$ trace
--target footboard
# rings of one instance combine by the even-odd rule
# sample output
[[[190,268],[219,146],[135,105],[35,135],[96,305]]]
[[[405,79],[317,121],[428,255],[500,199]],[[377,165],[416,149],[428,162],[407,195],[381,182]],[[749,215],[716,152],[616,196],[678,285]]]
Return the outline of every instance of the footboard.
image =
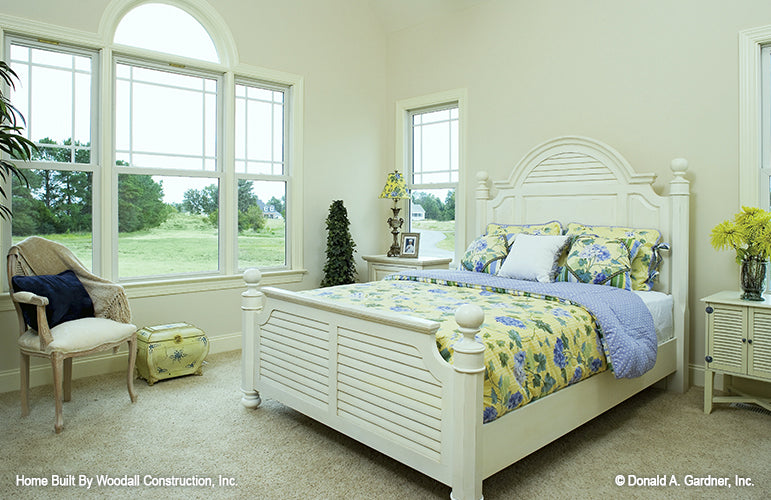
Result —
[[[482,310],[475,306],[462,306],[455,317],[466,339],[455,349],[454,365],[445,362],[436,348],[435,335],[439,324],[413,317],[394,316],[362,308],[342,307],[296,293],[270,288],[257,291],[260,272],[251,268],[244,274],[248,289],[243,294],[242,379],[243,405],[254,408],[260,405],[260,396],[275,399],[453,488],[453,497],[457,499],[480,499],[482,485],[480,452],[481,414],[484,370],[483,347],[473,339],[483,320]]]

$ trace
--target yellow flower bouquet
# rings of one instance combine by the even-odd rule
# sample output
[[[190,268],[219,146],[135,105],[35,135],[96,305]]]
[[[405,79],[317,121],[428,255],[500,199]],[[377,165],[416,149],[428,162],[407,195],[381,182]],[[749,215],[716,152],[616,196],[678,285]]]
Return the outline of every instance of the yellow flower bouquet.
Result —
[[[729,220],[723,222],[714,227],[711,234],[711,245],[718,250],[733,248],[736,252],[736,261],[741,264],[741,286],[743,291],[742,298],[746,300],[762,301],[766,285],[766,276],[769,256],[771,255],[771,213],[763,209],[751,207],[742,207],[742,211],[735,215],[733,221]]]
[[[719,250],[732,248],[737,252],[736,261],[740,263],[748,257],[755,257],[761,260],[767,260],[771,254],[771,213],[762,209],[753,207],[742,207],[742,211],[736,214],[733,220],[726,220],[714,227],[711,234],[711,242],[713,247]]]

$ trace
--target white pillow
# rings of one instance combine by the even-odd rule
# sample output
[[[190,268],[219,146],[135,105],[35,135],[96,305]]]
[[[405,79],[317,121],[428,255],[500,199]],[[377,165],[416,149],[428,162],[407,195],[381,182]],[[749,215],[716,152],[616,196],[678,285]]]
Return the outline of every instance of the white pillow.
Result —
[[[503,264],[497,274],[502,277],[541,282],[550,282],[554,280],[557,261],[570,236],[562,236],[518,234]]]

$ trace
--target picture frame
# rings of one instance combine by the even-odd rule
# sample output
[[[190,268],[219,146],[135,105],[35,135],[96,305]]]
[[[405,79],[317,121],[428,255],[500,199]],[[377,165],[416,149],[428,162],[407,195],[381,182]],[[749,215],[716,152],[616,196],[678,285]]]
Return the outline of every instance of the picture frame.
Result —
[[[402,233],[401,239],[400,254],[401,257],[410,258],[418,258],[419,249],[420,233]]]

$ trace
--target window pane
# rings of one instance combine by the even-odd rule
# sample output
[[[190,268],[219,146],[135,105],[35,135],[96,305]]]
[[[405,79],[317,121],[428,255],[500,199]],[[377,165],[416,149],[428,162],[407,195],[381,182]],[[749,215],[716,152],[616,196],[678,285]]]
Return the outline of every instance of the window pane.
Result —
[[[200,76],[192,76],[122,64],[118,64],[119,74],[127,75],[116,79],[116,154],[129,153],[128,165],[137,167],[212,171],[216,169],[217,111],[216,93],[205,91],[206,84],[217,80]]]
[[[150,3],[136,7],[124,16],[116,30],[114,41],[123,44],[198,59],[215,62],[219,62],[219,58],[211,38],[203,26],[189,14],[178,8],[170,5]],[[173,25],[173,30],[168,29]]]
[[[29,184],[29,188],[13,176],[12,195],[12,207],[13,212],[12,225],[13,242],[15,243],[31,235],[41,236],[67,246],[81,261],[88,270],[92,269],[92,176],[91,172],[47,170],[23,170]]]
[[[236,88],[236,158],[237,172],[268,175],[284,175],[284,123],[286,111],[283,92],[250,85],[238,84]]]
[[[25,136],[42,146],[41,153],[34,156],[34,160],[72,163],[90,163],[91,157],[90,151],[91,141],[92,61],[90,57],[59,51],[28,47],[12,42],[11,47],[11,65],[19,76],[19,84],[11,92],[11,100],[26,119]]]
[[[239,269],[250,267],[282,267],[286,265],[286,182],[256,181],[240,179],[238,183],[238,222],[239,232],[238,239]]]
[[[455,189],[431,189],[429,190],[415,190],[411,191],[412,199],[410,206],[410,223],[411,231],[420,233],[420,256],[453,257],[455,250]]]
[[[120,278],[218,271],[218,239],[217,204],[204,206],[199,201],[204,198],[218,200],[218,180],[210,179],[120,174],[118,181],[118,217],[119,221],[118,250],[119,274]],[[195,210],[185,210],[185,197],[199,202]]]

